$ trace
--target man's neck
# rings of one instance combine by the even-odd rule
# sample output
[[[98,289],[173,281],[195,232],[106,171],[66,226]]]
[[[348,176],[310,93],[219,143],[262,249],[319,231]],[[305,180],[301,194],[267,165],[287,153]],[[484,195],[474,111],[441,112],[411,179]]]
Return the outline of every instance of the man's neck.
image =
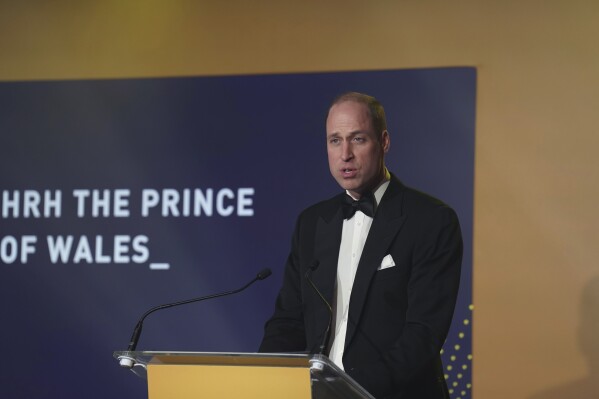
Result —
[[[353,200],[358,200],[363,196],[365,192],[370,192],[373,194],[385,183],[390,180],[391,176],[390,173],[386,167],[384,167],[384,171],[382,173],[382,177],[376,185],[374,185],[372,189],[369,189],[362,192],[357,196],[353,193],[348,190],[346,190],[346,194],[350,196]]]

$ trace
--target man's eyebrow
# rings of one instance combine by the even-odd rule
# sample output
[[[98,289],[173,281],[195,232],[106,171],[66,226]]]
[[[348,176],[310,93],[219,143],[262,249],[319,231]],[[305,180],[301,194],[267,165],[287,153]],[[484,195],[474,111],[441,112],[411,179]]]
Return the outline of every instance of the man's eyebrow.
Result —
[[[367,134],[367,132],[366,131],[358,130],[356,131],[352,131],[346,135],[352,137],[360,134]],[[334,133],[327,134],[327,138],[334,137],[339,137],[342,135],[338,132],[332,132]]]

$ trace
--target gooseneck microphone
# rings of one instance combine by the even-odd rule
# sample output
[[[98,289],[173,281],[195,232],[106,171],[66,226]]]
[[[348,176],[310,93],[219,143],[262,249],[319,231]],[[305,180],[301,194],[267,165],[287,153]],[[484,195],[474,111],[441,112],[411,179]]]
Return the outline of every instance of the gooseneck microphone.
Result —
[[[249,282],[242,287],[238,289],[231,291],[209,295],[162,305],[157,306],[150,309],[142,315],[135,328],[130,341],[127,351],[135,351],[139,340],[143,325],[143,322],[148,315],[158,310],[164,309],[186,304],[215,298],[234,294],[243,291],[255,282],[259,280],[264,280],[272,274],[270,268],[266,268],[261,271]],[[127,364],[120,364],[126,367],[131,367]]]
[[[329,311],[329,319],[321,344],[318,349],[318,354],[324,354],[329,339],[329,335],[332,323],[333,317],[333,311],[331,306],[319,289],[316,286],[310,277],[311,273],[317,269],[319,265],[319,260],[314,260],[311,265],[308,269],[305,274],[306,279],[322,301],[326,306]]]

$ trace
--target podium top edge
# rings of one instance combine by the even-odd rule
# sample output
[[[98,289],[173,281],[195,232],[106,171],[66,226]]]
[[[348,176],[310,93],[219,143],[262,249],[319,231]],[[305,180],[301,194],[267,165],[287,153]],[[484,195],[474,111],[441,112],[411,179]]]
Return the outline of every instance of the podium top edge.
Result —
[[[126,357],[134,359],[139,363],[150,365],[221,365],[225,366],[227,365],[277,367],[308,367],[310,360],[314,357],[305,353],[232,353],[210,352],[179,352],[157,351],[142,351],[136,352],[121,351],[113,353],[115,358]]]

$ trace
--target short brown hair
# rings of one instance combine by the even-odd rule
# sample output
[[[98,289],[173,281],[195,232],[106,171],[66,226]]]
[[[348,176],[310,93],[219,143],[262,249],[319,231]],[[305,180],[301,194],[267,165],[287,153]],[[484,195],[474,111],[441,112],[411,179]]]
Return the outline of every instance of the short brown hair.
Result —
[[[352,101],[364,104],[367,106],[370,114],[372,125],[379,140],[382,136],[382,132],[387,130],[386,118],[384,108],[380,102],[376,98],[369,95],[357,92],[346,92],[336,97],[332,102],[329,108],[329,112],[334,105],[347,101]]]

